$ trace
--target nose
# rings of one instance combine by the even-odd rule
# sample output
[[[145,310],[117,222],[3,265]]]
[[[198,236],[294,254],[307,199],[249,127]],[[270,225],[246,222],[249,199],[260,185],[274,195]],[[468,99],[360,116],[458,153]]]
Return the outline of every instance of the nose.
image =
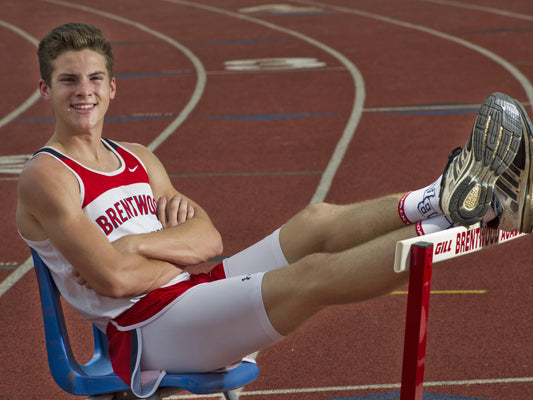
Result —
[[[79,97],[90,97],[92,94],[91,80],[85,78],[80,80],[77,88],[76,95]]]

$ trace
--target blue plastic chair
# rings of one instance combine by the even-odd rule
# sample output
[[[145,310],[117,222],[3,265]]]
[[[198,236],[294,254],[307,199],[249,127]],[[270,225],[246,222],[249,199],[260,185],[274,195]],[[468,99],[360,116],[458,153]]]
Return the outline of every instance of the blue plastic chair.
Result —
[[[58,385],[67,392],[76,395],[96,396],[111,393],[115,393],[118,399],[134,398],[129,387],[117,375],[113,373],[108,352],[108,342],[106,336],[93,325],[94,343],[94,354],[91,360],[84,365],[78,364],[72,352],[60,299],[60,295],[47,267],[35,251],[31,249],[35,269],[39,286],[48,358],[51,374]],[[223,393],[226,399],[231,400],[239,399],[234,389],[239,388],[254,381],[259,375],[259,370],[256,364],[252,362],[243,361],[239,366],[232,370],[221,372],[181,374],[167,374],[163,379],[159,389],[165,392],[165,388],[183,389],[195,394],[202,394]],[[158,392],[149,399],[156,399]]]

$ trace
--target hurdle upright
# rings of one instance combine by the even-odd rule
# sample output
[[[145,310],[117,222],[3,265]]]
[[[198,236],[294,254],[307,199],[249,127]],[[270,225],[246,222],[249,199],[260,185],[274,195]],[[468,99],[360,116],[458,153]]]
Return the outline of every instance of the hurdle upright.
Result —
[[[433,244],[428,242],[418,242],[413,244],[411,249],[410,270],[407,303],[402,371],[401,390],[400,400],[422,400],[423,394],[423,384],[429,307],[433,254]]]
[[[396,249],[394,269],[397,273],[410,269],[408,289],[401,385],[400,400],[423,400],[423,384],[425,363],[427,334],[432,268],[434,263],[474,252],[490,246],[506,242],[524,235],[517,232],[506,232],[493,229],[477,224],[467,228],[459,227],[415,238],[399,241],[396,245]]]

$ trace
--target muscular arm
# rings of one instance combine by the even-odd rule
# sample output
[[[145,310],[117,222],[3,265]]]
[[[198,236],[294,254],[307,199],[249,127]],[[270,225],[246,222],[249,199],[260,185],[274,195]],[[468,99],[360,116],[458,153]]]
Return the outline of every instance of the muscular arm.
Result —
[[[208,215],[199,205],[176,190],[173,186],[166,171],[160,161],[147,149],[141,145],[121,143],[140,157],[147,169],[150,183],[155,197],[158,201],[158,216],[165,229],[160,231],[128,236],[118,240],[115,245],[123,251],[130,252],[184,266],[195,265],[222,253],[222,242],[220,234],[213,224]]]
[[[71,172],[59,165],[57,161],[47,156],[39,156],[31,161],[19,178],[19,201],[17,209],[17,224],[22,234],[27,238],[33,240],[42,240],[49,238],[59,250],[97,293],[111,297],[122,297],[143,294],[163,285],[179,274],[181,270],[170,263],[120,251],[110,243],[104,233],[81,211],[78,182]]]

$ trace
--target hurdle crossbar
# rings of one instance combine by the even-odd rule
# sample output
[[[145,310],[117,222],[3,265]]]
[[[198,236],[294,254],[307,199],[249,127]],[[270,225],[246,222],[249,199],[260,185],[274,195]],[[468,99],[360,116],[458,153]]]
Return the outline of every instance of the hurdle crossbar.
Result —
[[[487,247],[505,242],[524,235],[516,232],[506,232],[482,227],[478,224],[467,228],[459,227],[432,234],[397,242],[394,268],[397,273],[410,269],[408,292],[401,388],[400,400],[422,400],[428,320],[432,268],[433,263],[475,252]]]
[[[434,245],[433,258],[433,263],[442,261],[464,255],[481,250],[490,246],[500,244],[520,237],[526,234],[515,232],[508,232],[481,226],[480,224],[476,224],[467,228],[463,227],[457,227],[426,235],[400,241],[396,245],[394,268],[395,272],[402,272],[409,268],[410,251],[413,244],[421,241],[430,243]]]

